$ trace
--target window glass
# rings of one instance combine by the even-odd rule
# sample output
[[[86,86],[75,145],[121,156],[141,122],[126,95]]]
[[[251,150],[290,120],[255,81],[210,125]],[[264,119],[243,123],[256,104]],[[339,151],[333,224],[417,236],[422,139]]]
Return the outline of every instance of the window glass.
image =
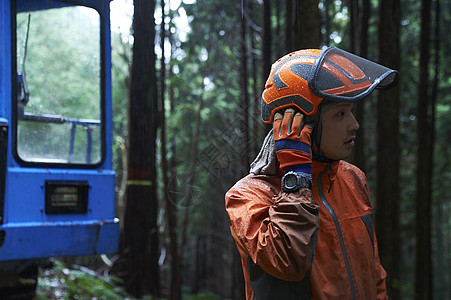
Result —
[[[94,164],[101,161],[101,92],[100,76],[101,72],[100,43],[100,17],[94,9],[78,6],[67,7],[18,13],[16,19],[17,28],[16,37],[18,83],[17,88],[17,152],[22,161],[35,162]]]

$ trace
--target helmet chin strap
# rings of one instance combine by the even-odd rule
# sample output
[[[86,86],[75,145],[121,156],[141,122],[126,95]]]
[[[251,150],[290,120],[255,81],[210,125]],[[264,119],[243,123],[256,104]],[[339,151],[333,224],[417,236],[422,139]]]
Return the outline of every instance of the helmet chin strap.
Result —
[[[316,146],[318,153],[314,153],[312,150],[312,159],[321,163],[331,163],[337,160],[335,160],[327,158],[321,149],[322,129],[322,105],[319,106],[318,117],[314,120],[314,125],[311,136]]]

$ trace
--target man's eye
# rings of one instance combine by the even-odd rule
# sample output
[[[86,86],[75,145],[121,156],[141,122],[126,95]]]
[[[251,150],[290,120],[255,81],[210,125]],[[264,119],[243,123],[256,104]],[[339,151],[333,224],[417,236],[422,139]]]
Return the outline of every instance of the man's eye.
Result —
[[[337,116],[342,117],[346,114],[344,113],[346,112],[342,111],[338,113]]]

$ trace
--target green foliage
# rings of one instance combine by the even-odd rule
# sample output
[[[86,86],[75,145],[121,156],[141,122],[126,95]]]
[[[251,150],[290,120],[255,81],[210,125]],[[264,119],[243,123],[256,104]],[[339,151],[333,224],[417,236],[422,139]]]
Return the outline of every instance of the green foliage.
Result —
[[[84,267],[79,267],[76,269],[67,267],[62,261],[55,260],[53,269],[47,271],[38,279],[37,295],[38,299],[42,300],[51,299],[95,299],[115,300],[113,299],[121,300],[126,298],[133,299],[120,285],[123,281],[119,278],[111,275],[104,276],[97,273]]]
[[[350,12],[347,6],[344,1],[320,1],[319,6],[323,19],[326,13],[329,14],[330,21],[329,28],[329,36],[326,36],[326,29],[322,27],[322,33],[324,37],[322,42],[327,46],[336,46],[345,49],[348,47],[348,23],[350,19]],[[325,3],[328,2],[328,5]]]
[[[137,300],[155,300],[159,299],[149,295],[145,295],[140,298],[136,298],[126,292],[122,285],[123,281],[118,277],[110,275],[102,275],[85,267],[79,266],[68,266],[63,262],[59,260],[53,260],[53,268],[44,270],[39,277],[36,293],[36,299],[43,300],[52,300],[56,299],[60,300],[85,299],[124,300],[122,299]],[[222,298],[216,294],[209,292],[202,292],[195,294],[186,294],[183,299],[192,300],[221,300]]]
[[[122,182],[120,180],[124,174],[124,169],[122,156],[127,154],[126,149],[128,134],[127,122],[128,118],[128,113],[127,109],[128,105],[128,88],[127,83],[129,80],[130,62],[132,49],[130,44],[126,43],[122,40],[122,36],[118,33],[112,31],[112,83],[113,117],[113,167],[116,171],[118,175],[118,182]]]
[[[170,63],[170,67],[174,70],[174,77],[168,79],[173,90],[176,103],[175,110],[171,115],[167,115],[168,139],[170,144],[176,143],[178,149],[185,149],[177,152],[179,182],[186,182],[185,176],[193,154],[190,151],[195,121],[200,103],[204,103],[201,113],[201,136],[198,147],[200,153],[215,141],[222,130],[230,126],[236,120],[235,113],[239,99],[239,79],[238,75],[239,59],[236,55],[239,48],[239,39],[235,33],[237,30],[239,6],[234,2],[210,1],[200,0],[194,5],[182,4],[175,14],[182,9],[192,18],[190,25],[196,33],[188,36],[187,40],[173,42],[180,45]],[[208,188],[210,180],[208,170],[200,170],[200,164],[196,176],[196,186],[201,186],[204,191]],[[231,22],[232,18],[236,22]]]

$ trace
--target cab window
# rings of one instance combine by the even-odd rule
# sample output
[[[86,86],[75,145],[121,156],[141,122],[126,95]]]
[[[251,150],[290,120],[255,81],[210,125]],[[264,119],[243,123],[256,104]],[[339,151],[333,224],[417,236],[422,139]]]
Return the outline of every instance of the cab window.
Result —
[[[96,10],[80,6],[73,6],[22,11],[18,3],[16,19],[16,45],[17,95],[15,103],[16,107],[16,154],[19,161],[33,163],[82,164],[98,164],[102,158],[102,150],[101,65],[100,17]]]

